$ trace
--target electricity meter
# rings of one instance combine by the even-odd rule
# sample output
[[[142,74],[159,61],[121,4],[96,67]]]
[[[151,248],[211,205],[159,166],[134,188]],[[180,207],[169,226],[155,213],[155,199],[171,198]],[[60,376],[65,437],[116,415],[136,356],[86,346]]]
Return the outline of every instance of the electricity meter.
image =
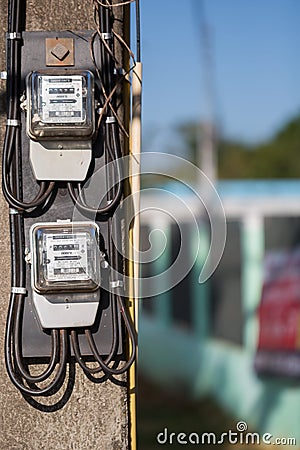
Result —
[[[86,177],[92,156],[92,139],[95,133],[95,110],[94,87],[94,76],[92,72],[87,70],[67,70],[32,71],[26,78],[27,106],[27,134],[30,140],[30,160],[34,175],[37,180],[50,181],[83,181]]]
[[[46,223],[33,225],[31,232],[31,246],[33,267],[32,276],[32,286],[38,293],[47,292],[62,291],[66,292],[75,291],[92,291],[98,288],[100,282],[99,277],[100,270],[98,242],[98,226],[94,223],[66,223],[62,226],[60,222],[56,223]]]
[[[100,271],[99,228],[97,224],[92,222],[59,222],[37,223],[32,226],[30,231],[31,251],[31,277],[33,301],[43,328],[49,328],[89,326],[94,323],[100,297]]]
[[[57,138],[65,139],[77,137],[84,139],[90,139],[93,135],[95,130],[94,111],[94,79],[93,75],[90,71],[74,72],[70,74],[66,71],[59,74],[54,74],[39,72],[33,72],[28,75],[27,80],[28,113],[27,118],[27,132],[30,138],[34,140],[57,140]]]

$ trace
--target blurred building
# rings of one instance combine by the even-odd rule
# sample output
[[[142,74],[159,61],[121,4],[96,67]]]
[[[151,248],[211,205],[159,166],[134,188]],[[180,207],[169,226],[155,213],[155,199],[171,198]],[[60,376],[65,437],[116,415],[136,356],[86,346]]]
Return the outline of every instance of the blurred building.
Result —
[[[300,384],[297,378],[279,376],[274,374],[264,375],[258,374],[254,367],[258,338],[258,310],[262,292],[264,259],[267,252],[294,249],[300,242],[300,181],[220,181],[217,186],[227,217],[227,240],[222,260],[212,277],[205,284],[198,284],[198,278],[205,259],[200,250],[198,259],[186,277],[175,287],[157,296],[140,301],[139,364],[140,371],[160,384],[180,390],[195,398],[210,394],[239,420],[244,420],[254,429],[277,436],[294,437],[300,442]],[[168,242],[163,254],[151,263],[142,265],[143,276],[147,277],[165,270],[176,258],[180,244],[180,235],[177,224],[166,215],[164,221],[160,220],[159,227],[164,229]],[[155,213],[147,211],[147,205],[157,202],[163,210],[164,196],[150,199],[145,195],[142,199],[142,207],[146,212],[142,217],[142,248],[147,249],[149,233],[158,227]],[[193,233],[189,220],[179,213],[181,233],[186,234],[189,244],[182,249],[187,260],[192,257],[192,250],[197,244],[198,236]],[[201,245],[205,252],[209,245],[209,224],[205,218],[199,218],[201,233]],[[160,246],[161,234],[152,234],[153,247]],[[184,201],[193,209],[193,201],[185,197]]]

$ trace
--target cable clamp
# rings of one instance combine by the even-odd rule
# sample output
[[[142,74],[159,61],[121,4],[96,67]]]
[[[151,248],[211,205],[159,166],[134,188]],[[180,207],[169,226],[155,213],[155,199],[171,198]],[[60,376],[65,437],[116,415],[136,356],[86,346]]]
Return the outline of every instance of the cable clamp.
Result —
[[[27,289],[23,287],[15,287],[15,286],[11,288],[11,293],[14,294],[21,294],[26,295],[27,293]]]
[[[7,80],[7,71],[1,71],[0,74],[0,79],[3,80]]]
[[[6,124],[8,126],[18,127],[22,124],[21,123],[19,120],[15,119],[7,119]]]
[[[11,215],[15,215],[22,214],[23,212],[22,210],[18,210],[14,208],[9,208],[9,214]]]
[[[25,258],[24,258],[26,263],[29,264],[33,263],[32,262],[31,253],[29,249],[27,248],[26,247],[24,252],[25,254]]]
[[[116,118],[114,116],[110,116],[106,118],[106,123],[115,123],[116,122]]]
[[[123,287],[124,285],[123,281],[119,280],[114,281],[110,282],[110,285],[112,289],[119,288]]]
[[[117,68],[114,68],[114,75],[117,75],[124,76],[126,73],[125,69],[121,67]]]
[[[6,38],[9,40],[21,40],[22,38],[22,34],[20,33],[15,32],[11,32],[6,34]]]
[[[101,33],[101,37],[105,40],[108,40],[112,38],[112,34],[111,33],[103,32],[105,33]]]

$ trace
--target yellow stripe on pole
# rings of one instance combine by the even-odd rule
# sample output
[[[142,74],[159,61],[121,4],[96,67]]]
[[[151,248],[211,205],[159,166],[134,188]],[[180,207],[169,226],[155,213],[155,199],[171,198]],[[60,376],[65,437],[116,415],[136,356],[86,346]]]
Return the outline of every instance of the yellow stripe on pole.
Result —
[[[129,231],[130,250],[129,275],[132,282],[130,288],[130,294],[129,309],[132,321],[134,322],[137,331],[138,325],[138,313],[139,283],[139,259],[138,255],[140,244],[140,219],[139,215],[140,205],[140,163],[141,141],[141,115],[142,63],[137,63],[132,76],[132,116],[130,138],[130,189],[133,201],[134,217],[133,224]],[[136,370],[137,366],[135,362],[131,367],[129,373],[129,400],[130,422],[131,450],[136,450]]]

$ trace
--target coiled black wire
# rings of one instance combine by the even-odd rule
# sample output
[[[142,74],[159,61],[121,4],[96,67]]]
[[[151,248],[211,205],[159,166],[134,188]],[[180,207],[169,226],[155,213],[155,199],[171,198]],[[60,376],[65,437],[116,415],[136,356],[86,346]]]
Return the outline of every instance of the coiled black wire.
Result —
[[[90,330],[86,328],[85,332],[90,348],[94,357],[99,364],[99,368],[100,368],[106,373],[112,375],[118,375],[123,373],[127,371],[132,364],[135,359],[136,355],[136,338],[134,330],[128,312],[120,295],[116,295],[117,301],[128,333],[132,348],[130,357],[128,358],[126,362],[121,368],[117,368],[109,367],[106,360],[105,362],[99,353],[92,334]]]
[[[23,366],[15,355],[16,343],[16,331],[17,327],[20,327],[20,323],[14,320],[15,318],[16,311],[22,304],[24,300],[24,295],[20,294],[12,294],[10,302],[6,328],[5,351],[5,361],[8,374],[13,384],[24,394],[32,396],[45,396],[52,393],[57,387],[59,387],[64,377],[68,352],[68,338],[66,330],[59,330],[61,345],[60,352],[59,367],[55,376],[51,382],[45,387],[38,388],[28,387],[24,385],[23,379],[29,384],[34,384],[44,380],[51,374],[54,368],[54,356],[53,356],[47,369],[41,374],[37,376],[30,375]],[[56,344],[58,347],[58,339]]]
[[[11,293],[8,313],[6,325],[5,342],[5,361],[8,374],[11,380],[16,387],[25,394],[33,396],[43,396],[49,394],[61,383],[65,370],[67,360],[68,348],[67,334],[65,330],[60,330],[60,337],[57,330],[52,330],[52,350],[49,364],[45,371],[41,374],[33,377],[25,368],[22,357],[21,342],[21,334],[25,294],[19,294]],[[25,287],[25,271],[23,254],[21,219],[20,215],[10,215],[11,244],[12,284],[11,285]],[[24,381],[28,384],[37,383],[46,380],[53,372],[57,362],[59,362],[59,367],[55,376],[48,386],[41,388],[25,386]],[[60,352],[60,360],[57,359]],[[61,340],[61,348],[59,351],[60,345]]]
[[[80,349],[77,330],[71,330],[71,340],[75,358],[84,371],[92,375],[102,371],[106,374],[111,375],[117,375],[126,372],[134,361],[136,354],[136,340],[135,331],[122,297],[119,292],[109,292],[112,308],[113,341],[109,355],[104,359],[101,357],[90,328],[85,329],[84,332],[89,345],[90,350],[95,359],[98,363],[98,367],[89,367],[84,361]],[[92,208],[83,201],[80,185],[78,187],[78,195],[76,198],[74,186],[70,182],[68,185],[69,193],[79,210],[85,213],[95,213],[99,215],[103,215],[111,213],[119,203],[123,192],[123,179],[120,164],[121,153],[117,123],[106,124],[106,166],[111,162],[115,169],[116,182],[107,194],[109,202],[105,207],[99,208]],[[120,312],[131,343],[131,354],[124,365],[119,368],[114,368],[110,363],[114,360],[118,346],[118,317],[116,313],[116,308]],[[113,88],[113,64],[111,53],[106,50],[104,45],[101,45],[101,56],[102,80],[106,92],[110,92]],[[111,9],[100,6],[99,9],[99,22],[102,33],[111,33]],[[118,271],[118,263],[113,240],[110,237],[109,246],[109,254],[112,270]],[[108,216],[109,232],[109,236],[111,236],[111,218]],[[109,106],[107,114],[111,113]]]
[[[121,155],[119,149],[115,128],[115,124],[107,124],[106,131],[106,145],[107,151],[111,157],[113,167],[114,165],[117,180],[115,186],[116,188],[114,197],[110,199],[109,203],[101,208],[95,208],[88,205],[86,203],[83,196],[84,192],[80,183],[77,184],[77,188],[78,194],[76,195],[74,183],[68,183],[68,189],[70,196],[78,209],[84,213],[89,213],[96,214],[99,216],[106,216],[114,211],[118,205],[120,201],[123,191],[122,168],[120,159]],[[111,149],[111,144],[107,141],[112,133],[114,154]]]
[[[5,336],[5,361],[8,374],[14,385],[25,394],[35,396],[47,395],[59,386],[64,376],[68,351],[68,338],[65,330],[52,330],[52,346],[49,364],[43,373],[35,376],[31,375],[24,365],[21,346],[21,335],[25,294],[17,294],[12,292],[10,298]],[[6,128],[3,155],[2,179],[3,193],[10,206],[20,210],[31,209],[40,205],[46,201],[54,188],[54,183],[41,183],[39,192],[31,202],[23,202],[22,195],[22,176],[20,150],[20,127],[11,126],[8,121]],[[8,74],[7,91],[7,120],[17,120],[20,124],[20,85],[21,39],[8,39],[7,46],[7,70]],[[24,237],[23,215],[19,214],[10,214],[11,258],[11,283],[13,287],[19,287],[25,289],[25,282]],[[8,33],[21,33],[21,0],[10,0],[8,7]],[[47,386],[40,387],[32,386],[47,379],[53,372],[58,362],[59,367],[54,377]]]
[[[135,331],[127,310],[124,304],[124,301],[120,294],[112,294],[112,303],[114,311],[116,307],[116,303],[121,314],[131,343],[131,353],[125,364],[119,368],[115,368],[109,365],[115,358],[118,345],[118,318],[115,311],[112,314],[113,315],[112,322],[113,326],[112,330],[113,340],[109,355],[104,360],[101,356],[99,352],[90,328],[85,329],[84,332],[86,337],[92,354],[99,365],[96,367],[90,367],[85,363],[80,350],[78,335],[78,331],[75,329],[71,330],[71,338],[72,346],[76,360],[84,371],[90,374],[95,374],[102,371],[106,374],[111,375],[118,375],[127,371],[135,359],[136,355],[136,338]]]
[[[122,154],[119,139],[119,131],[116,123],[106,123],[105,130],[106,162],[112,161],[115,172],[116,182],[115,187],[116,187],[114,197],[109,199],[109,203],[101,208],[95,208],[86,204],[83,194],[83,190],[80,184],[77,185],[78,195],[76,195],[74,183],[68,183],[68,189],[70,196],[78,209],[83,213],[90,213],[105,217],[109,214],[113,212],[120,201],[123,191],[123,180],[121,162]],[[107,44],[109,52],[100,38],[101,75],[101,80],[99,80],[103,85],[104,91],[107,93],[111,92],[114,86],[114,67],[112,55],[113,51],[112,38],[109,38]],[[112,12],[110,8],[103,8],[103,6],[99,6],[98,13],[98,22],[100,26],[100,32],[112,36]],[[107,109],[107,114],[109,117],[112,113],[110,105],[115,107],[114,96]],[[102,101],[106,99],[103,96]],[[107,158],[108,154],[110,159]]]
[[[84,332],[88,342],[90,350],[96,361],[99,365],[96,367],[90,367],[85,363],[80,351],[77,330],[71,330],[71,340],[76,360],[85,372],[93,375],[102,371],[106,374],[111,375],[118,375],[127,371],[135,359],[136,355],[136,335],[134,327],[123,299],[117,287],[116,292],[110,292],[112,311],[112,330],[113,340],[110,352],[107,358],[103,359],[100,354],[90,328],[85,329]],[[114,359],[118,346],[119,330],[117,310],[120,312],[131,343],[131,353],[125,364],[118,368],[109,365]],[[113,239],[110,239],[109,244],[109,253],[112,266],[112,272],[118,272],[118,258]],[[109,231],[111,236],[111,225],[109,219]]]
[[[7,123],[5,132],[3,152],[2,179],[2,186],[4,197],[11,206],[17,209],[25,210],[34,208],[43,204],[53,190],[55,183],[50,183],[44,182],[40,183],[39,192],[31,202],[24,202],[18,198],[15,192],[13,192],[12,185],[14,176],[20,176],[21,174],[13,173],[11,168],[15,155],[18,150],[17,142],[20,141],[20,130],[21,122],[19,102],[20,102],[21,44],[21,40],[18,36],[16,39],[7,39]],[[16,33],[17,35],[21,33],[21,4],[20,0],[13,0],[9,2],[8,27],[8,33]],[[19,126],[11,125],[10,121],[17,121]]]
[[[24,394],[34,396],[42,396],[49,395],[59,388],[64,378],[68,354],[68,332],[64,329],[57,329],[51,330],[51,353],[48,365],[44,371],[37,375],[31,375],[24,362],[22,352],[22,328],[25,294],[11,293],[9,305],[5,337],[5,361],[8,374],[14,385]],[[12,126],[11,120],[21,123],[20,110],[20,83],[21,39],[8,39],[7,46],[7,70],[8,74],[7,91],[7,116],[8,122],[6,127],[3,154],[2,183],[4,195],[8,203],[19,211],[35,208],[45,203],[53,191],[55,182],[39,182],[39,190],[34,199],[28,202],[23,202],[22,189],[22,175],[20,150],[20,126]],[[102,370],[109,374],[117,374],[125,372],[133,362],[136,352],[135,333],[123,300],[119,293],[112,293],[111,298],[113,339],[111,349],[107,357],[102,359],[95,343],[91,330],[87,327],[85,334],[90,346],[91,351],[100,367],[89,368],[84,362],[80,352],[77,330],[71,330],[71,341],[76,359],[85,372],[96,373]],[[106,156],[113,164],[117,181],[112,190],[113,196],[105,207],[96,209],[96,213],[104,216],[111,213],[119,203],[123,193],[122,171],[120,164],[121,153],[117,126],[113,123],[106,125]],[[25,289],[26,273],[24,256],[24,227],[22,214],[10,214],[12,286],[20,287]],[[125,365],[117,369],[108,366],[115,359],[119,341],[119,324],[117,310],[119,308],[132,344],[132,353]],[[9,0],[8,33],[21,33],[21,0]],[[95,209],[85,204],[79,184],[77,197],[73,186],[70,182],[68,186],[71,197],[78,207],[85,212],[95,212]],[[102,49],[102,67],[106,67],[105,80],[106,87],[112,86],[113,68],[111,57]],[[100,16],[102,29],[109,30],[111,26],[111,17],[108,11],[101,11]],[[52,379],[46,386],[38,387],[36,384],[46,381],[52,374]],[[110,249],[110,258],[114,260],[114,250]],[[58,365],[55,375],[52,373]]]

